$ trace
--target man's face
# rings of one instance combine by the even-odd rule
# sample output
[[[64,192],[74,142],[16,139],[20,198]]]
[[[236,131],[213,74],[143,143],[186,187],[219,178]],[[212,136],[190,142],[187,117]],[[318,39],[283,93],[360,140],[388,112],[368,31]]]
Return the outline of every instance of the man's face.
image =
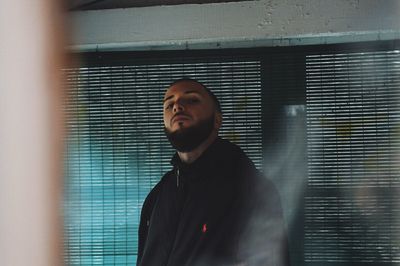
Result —
[[[164,109],[163,113],[164,121],[164,125],[167,130],[172,133],[193,126],[195,126],[200,122],[208,119],[215,114],[215,108],[212,99],[200,84],[189,81],[182,81],[170,87],[167,91],[164,98]]]
[[[190,152],[202,143],[213,133],[217,133],[221,122],[221,115],[215,109],[214,102],[202,86],[196,82],[188,81],[182,81],[170,87],[167,91],[164,98],[164,122],[165,132],[167,137],[175,149],[181,152]]]

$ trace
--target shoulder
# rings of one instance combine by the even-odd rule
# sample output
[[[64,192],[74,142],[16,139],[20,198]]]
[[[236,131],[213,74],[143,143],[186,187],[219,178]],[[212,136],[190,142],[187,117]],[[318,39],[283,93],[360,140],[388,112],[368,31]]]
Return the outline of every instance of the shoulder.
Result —
[[[229,160],[231,163],[235,163],[234,165],[242,167],[246,166],[255,168],[253,163],[242,149],[237,145],[227,140],[221,138],[220,143],[220,149],[223,151],[225,160]]]
[[[260,172],[256,168],[252,161],[247,155],[244,150],[237,145],[231,142],[226,140],[222,140],[222,144],[224,152],[224,159],[226,163],[230,166],[236,175],[248,178],[253,177],[259,176]]]
[[[222,145],[224,148],[226,154],[226,158],[233,169],[233,171],[237,177],[241,188],[241,190],[245,192],[247,198],[251,198],[255,200],[264,202],[264,203],[268,202],[268,206],[270,206],[273,210],[275,206],[280,206],[280,199],[278,191],[274,183],[261,172],[257,169],[252,161],[242,149],[237,145],[227,140],[222,139]],[[252,197],[247,196],[252,194]]]
[[[163,186],[173,174],[173,173],[172,169],[171,171],[168,171],[161,179],[151,190],[147,196],[143,204],[142,211],[143,212],[147,212],[147,211],[152,209],[159,194],[162,189]]]

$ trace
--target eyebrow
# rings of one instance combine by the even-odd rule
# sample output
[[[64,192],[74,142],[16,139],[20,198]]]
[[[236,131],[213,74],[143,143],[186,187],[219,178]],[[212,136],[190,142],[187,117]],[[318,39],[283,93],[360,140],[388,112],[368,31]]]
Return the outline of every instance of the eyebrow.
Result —
[[[188,94],[193,93],[201,95],[198,91],[192,90],[188,90],[190,91],[186,91],[185,94]],[[169,96],[163,100],[163,104],[164,103],[170,99],[174,97],[174,95],[170,95],[172,96]]]

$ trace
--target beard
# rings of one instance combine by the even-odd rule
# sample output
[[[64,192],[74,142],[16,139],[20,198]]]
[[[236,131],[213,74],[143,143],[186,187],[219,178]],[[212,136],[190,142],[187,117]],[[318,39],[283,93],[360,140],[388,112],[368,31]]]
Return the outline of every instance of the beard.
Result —
[[[185,128],[180,128],[173,132],[164,127],[164,130],[167,137],[171,144],[177,151],[182,152],[190,152],[196,148],[208,138],[211,134],[214,128],[214,115],[212,115],[208,118],[200,121],[195,125]]]

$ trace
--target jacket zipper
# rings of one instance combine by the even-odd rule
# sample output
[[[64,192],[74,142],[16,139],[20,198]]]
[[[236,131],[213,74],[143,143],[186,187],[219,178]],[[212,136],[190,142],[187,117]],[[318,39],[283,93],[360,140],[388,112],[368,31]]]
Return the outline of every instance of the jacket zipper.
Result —
[[[179,168],[177,168],[176,171],[176,184],[178,188],[179,186]]]

